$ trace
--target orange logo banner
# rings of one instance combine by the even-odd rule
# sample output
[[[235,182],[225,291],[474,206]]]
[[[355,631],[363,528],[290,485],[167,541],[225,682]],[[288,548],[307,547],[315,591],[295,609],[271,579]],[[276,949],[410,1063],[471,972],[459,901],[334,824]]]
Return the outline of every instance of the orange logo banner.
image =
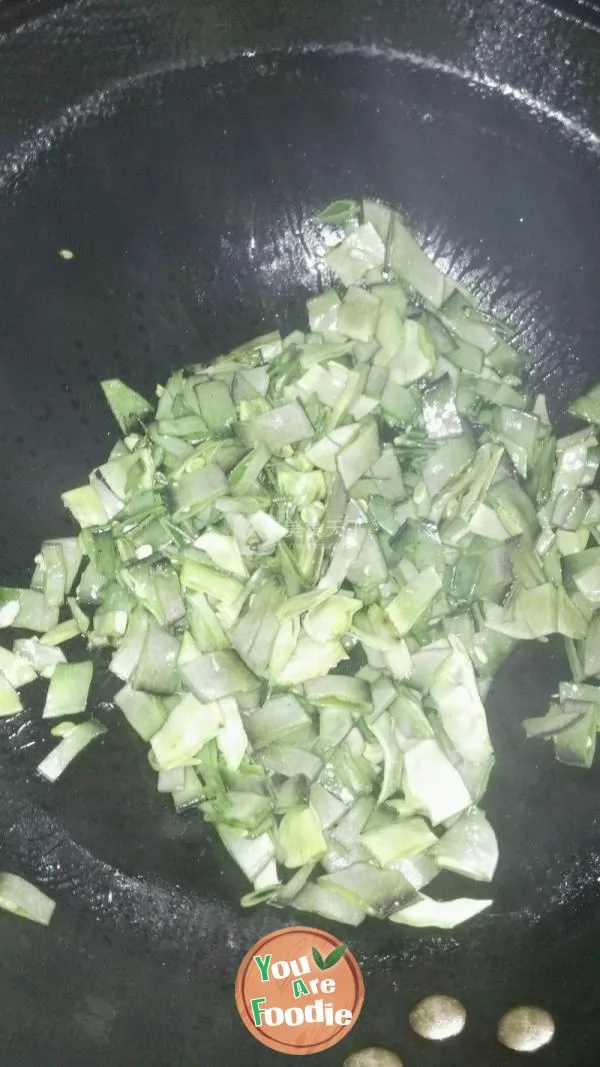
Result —
[[[359,1017],[364,999],[364,984],[358,963],[346,945],[322,930],[305,927],[292,927],[276,931],[263,938],[248,952],[239,969],[236,984],[236,1004],[242,1020],[254,1037],[268,1047],[289,1055],[308,1055],[323,1051],[342,1041]]]

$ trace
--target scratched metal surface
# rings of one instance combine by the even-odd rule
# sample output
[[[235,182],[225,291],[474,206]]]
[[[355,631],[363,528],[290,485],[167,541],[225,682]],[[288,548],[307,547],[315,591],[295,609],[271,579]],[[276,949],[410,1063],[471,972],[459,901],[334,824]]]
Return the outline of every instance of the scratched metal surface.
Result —
[[[319,3],[117,3],[91,0],[12,24],[0,38],[0,232],[4,254],[0,271],[0,582],[21,579],[42,537],[69,528],[56,499],[105,455],[113,429],[99,398],[98,378],[119,374],[147,391],[175,365],[213,356],[272,323],[300,323],[304,298],[321,284],[310,217],[317,206],[340,193],[376,195],[402,208],[430,249],[491,308],[512,320],[529,355],[532,381],[547,390],[554,413],[598,374],[598,180],[600,172],[600,51],[592,4],[570,3],[567,16],[540,4],[510,2],[397,4]],[[15,1067],[47,1062],[129,1065],[264,1064],[268,1058],[235,1018],[232,987],[237,966],[250,944],[270,928],[295,921],[290,913],[239,910],[240,880],[195,816],[174,817],[158,795],[143,750],[111,711],[111,681],[101,672],[95,699],[110,733],[52,789],[36,779],[33,769],[49,745],[33,699],[26,717],[0,725],[0,864],[45,883],[60,903],[50,933],[0,917],[0,1015],[6,1061]],[[497,680],[488,705],[499,759],[486,804],[501,841],[494,909],[454,935],[423,934],[371,924],[349,936],[365,970],[368,1002],[343,1050],[381,1042],[402,1052],[406,1065],[510,1064],[512,1057],[493,1043],[495,1019],[515,1002],[534,999],[556,1013],[559,1036],[536,1062],[596,1064],[600,1024],[590,992],[600,938],[597,902],[600,874],[599,771],[584,774],[556,766],[548,750],[523,741],[519,720],[543,709],[565,665],[557,645],[520,649]],[[467,1033],[444,1049],[417,1044],[405,1022],[414,999],[436,989],[456,994],[470,1011]],[[311,1061],[334,1065],[343,1059],[339,1048]],[[69,264],[56,255],[65,246],[76,252]]]

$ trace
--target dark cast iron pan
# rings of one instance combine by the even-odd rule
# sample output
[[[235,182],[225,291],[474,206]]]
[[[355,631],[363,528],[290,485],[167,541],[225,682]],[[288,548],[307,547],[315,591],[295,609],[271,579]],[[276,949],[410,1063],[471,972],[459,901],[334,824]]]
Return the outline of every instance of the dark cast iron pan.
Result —
[[[301,320],[303,300],[321,285],[310,218],[316,208],[338,195],[373,195],[401,208],[431,250],[491,308],[513,321],[530,356],[531,377],[560,415],[569,397],[599,377],[600,38],[594,6],[573,1],[560,12],[523,0],[304,1],[246,0],[86,0],[58,8],[2,2],[0,15],[0,583],[21,581],[42,538],[69,530],[58,493],[80,482],[106,453],[115,430],[101,398],[98,379],[118,374],[147,392],[175,366],[211,357],[277,322],[287,327]],[[241,880],[195,814],[176,817],[158,795],[143,747],[110,708],[111,685],[102,683],[95,697],[110,733],[53,788],[36,779],[33,769],[51,742],[32,712],[0,726],[0,866],[36,880],[59,900],[49,932],[0,915],[0,1060],[9,1067],[260,1065],[284,1061],[249,1037],[234,1011],[233,984],[238,963],[259,935],[302,917],[261,909],[245,915],[238,906]],[[600,1037],[597,978],[600,943],[600,761],[589,774],[555,764],[549,747],[523,740],[520,719],[542,712],[567,663],[553,642],[517,650],[498,677],[488,704],[498,761],[486,804],[502,846],[493,909],[455,933],[415,932],[372,922],[347,934],[363,967],[368,995],[361,1019],[344,1044],[307,1062],[336,1065],[353,1049],[375,1042],[398,1050],[408,1067],[494,1067],[518,1060],[494,1042],[496,1020],[509,1007],[528,1000],[551,1010],[558,1022],[555,1043],[534,1058],[540,1066],[596,1067]],[[409,1034],[406,1014],[417,997],[436,991],[454,993],[466,1004],[470,1022],[464,1036],[444,1047],[428,1046]],[[71,263],[57,256],[65,246],[76,253]]]

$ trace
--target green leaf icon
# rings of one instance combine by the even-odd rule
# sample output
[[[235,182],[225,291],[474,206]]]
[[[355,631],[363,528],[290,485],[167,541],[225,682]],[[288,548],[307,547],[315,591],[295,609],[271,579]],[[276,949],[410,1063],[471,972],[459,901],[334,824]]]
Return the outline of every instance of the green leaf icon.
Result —
[[[323,971],[334,967],[343,956],[348,946],[345,944],[341,944],[330,953],[324,960]]]
[[[319,969],[324,970],[325,968],[325,962],[318,949],[313,946],[311,952],[312,950],[312,956]]]
[[[334,967],[343,956],[348,946],[346,944],[342,944],[337,947],[324,959],[317,948],[313,946],[311,952],[312,952],[312,956],[319,969],[323,971]]]

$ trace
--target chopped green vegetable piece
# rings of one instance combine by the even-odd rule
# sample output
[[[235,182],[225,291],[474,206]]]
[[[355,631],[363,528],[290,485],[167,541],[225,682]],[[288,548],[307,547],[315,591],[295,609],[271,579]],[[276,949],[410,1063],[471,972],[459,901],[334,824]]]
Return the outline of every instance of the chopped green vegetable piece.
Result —
[[[207,531],[196,540],[195,547],[206,553],[214,565],[219,568],[242,578],[248,577],[248,568],[243,560],[237,543],[234,537],[222,534],[215,531]]]
[[[18,694],[6,677],[0,672],[0,718],[14,715],[22,710],[22,704]]]
[[[362,204],[364,222],[372,224],[385,244],[387,244],[391,222],[393,217],[393,212],[388,206],[378,201],[367,199],[363,199]]]
[[[454,283],[439,270],[422,250],[400,216],[395,214],[392,221],[389,257],[390,266],[396,275],[415,289],[435,307],[439,308],[454,287]]]
[[[228,770],[234,772],[238,770],[246,754],[248,747],[248,738],[236,699],[226,698],[219,701],[222,723],[216,738],[218,748]]]
[[[93,665],[91,660],[72,664],[58,663],[52,674],[43,712],[43,718],[55,718],[83,713],[86,709],[93,673]]]
[[[24,879],[16,875],[2,872],[0,876],[0,907],[9,912],[43,925],[48,925],[52,918],[56,905],[49,897],[38,888]]]
[[[485,712],[480,696],[472,662],[463,644],[453,635],[449,639],[452,647],[450,655],[446,657],[435,674],[430,689],[430,696],[438,712],[441,724],[459,756],[470,762],[483,763],[493,754]]]
[[[139,394],[118,379],[112,379],[101,382],[101,386],[108,404],[122,432],[127,434],[137,429],[140,423],[153,414],[152,405]]]
[[[109,518],[104,504],[97,490],[91,485],[85,485],[66,492],[62,494],[62,502],[71,513],[82,529],[105,525]]]
[[[560,704],[551,704],[549,710],[545,716],[523,720],[523,726],[528,738],[538,737],[546,739],[554,737],[564,730],[578,723],[588,713],[585,704],[578,702],[572,702],[572,706],[565,710]]]
[[[443,583],[436,569],[432,566],[420,572],[410,581],[406,583],[401,591],[385,608],[386,613],[401,638],[409,633],[442,588]]]
[[[197,806],[205,797],[204,788],[194,768],[190,767],[184,767],[183,784],[180,788],[173,791],[172,795],[175,808],[178,813],[186,810],[193,806]]]
[[[280,741],[301,744],[311,739],[313,735],[312,720],[296,696],[291,693],[272,697],[246,719],[246,728],[253,745],[259,748]]]
[[[244,435],[246,441],[252,448],[263,444],[274,454],[279,454],[284,447],[313,438],[315,430],[311,421],[301,404],[296,401],[257,415],[246,423]]]
[[[208,429],[222,433],[223,429],[236,421],[236,410],[232,400],[230,390],[224,381],[210,381],[198,382],[193,389],[200,416]]]
[[[360,204],[356,200],[350,199],[339,199],[331,203],[316,216],[317,221],[327,224],[337,224],[344,223],[355,218],[359,214],[360,208]]]
[[[182,678],[196,696],[207,703],[258,688],[258,681],[233,650],[216,650],[216,651],[199,655],[196,659],[183,665],[180,670]]]
[[[423,468],[423,478],[429,496],[434,497],[443,490],[474,460],[474,448],[470,438],[466,436],[450,439],[441,444],[427,459]]]
[[[149,617],[137,660],[128,678],[133,688],[139,689],[158,694],[172,694],[178,686],[177,668],[181,645],[179,639],[156,624],[155,620]],[[115,670],[111,664],[111,670]]]
[[[586,677],[596,675],[600,675],[600,616],[594,616],[589,625],[589,629],[584,636],[583,653],[583,669]]]
[[[336,290],[331,289],[307,301],[307,308],[310,326],[312,331],[324,334],[333,333],[337,335],[339,331],[339,314],[341,306],[341,299]]]
[[[181,475],[175,482],[173,486],[173,497],[176,508],[175,514],[179,518],[190,517],[196,515],[219,498],[226,496],[228,489],[227,479],[222,469],[216,463],[209,463],[199,469],[187,472]]]
[[[129,723],[144,741],[149,741],[158,732],[165,722],[168,712],[163,702],[157,697],[132,688],[127,685],[115,695],[115,702],[122,712]]]
[[[407,319],[404,324],[402,346],[390,361],[390,380],[400,386],[405,386],[431,374],[435,367],[436,361],[435,349],[424,326],[415,319]]]
[[[366,423],[356,436],[338,451],[336,457],[336,464],[344,486],[348,489],[380,459],[379,441],[377,428],[374,423]]]
[[[0,674],[14,689],[18,689],[34,680],[37,676],[37,673],[33,666],[27,658],[21,655],[16,652],[12,652],[0,646]]]
[[[81,632],[80,626],[74,618],[61,623],[45,633],[40,641],[40,644],[50,646],[58,646],[80,636]]]
[[[394,922],[421,928],[428,927],[437,927],[443,929],[452,929],[474,917],[493,904],[493,900],[478,900],[470,898],[459,898],[447,901],[437,901],[423,895],[417,902],[397,911],[389,917]]]
[[[492,828],[485,816],[478,808],[473,808],[460,817],[440,839],[432,850],[431,855],[439,866],[478,881],[492,881],[498,862],[498,846],[496,837]]]
[[[326,850],[326,843],[323,836],[321,824],[318,814],[310,805],[305,808],[289,812],[284,815],[279,825],[277,838],[283,864],[289,868],[297,868],[320,858]]]
[[[292,900],[293,905],[296,909],[320,915],[335,922],[340,922],[353,926],[360,926],[366,915],[366,911],[360,905],[336,890],[325,885],[308,882]]]
[[[471,797],[460,775],[435,740],[421,740],[404,753],[404,790],[406,798],[417,810],[425,813],[434,826],[449,819],[465,810],[471,803]]]
[[[380,304],[376,297],[360,288],[351,285],[347,292],[341,307],[339,317],[339,331],[354,340],[366,343],[373,339],[378,319]]]
[[[264,767],[274,774],[280,774],[290,778],[296,775],[303,775],[311,781],[316,779],[322,767],[322,760],[312,752],[307,749],[294,747],[286,744],[271,744],[261,752],[259,757]]]
[[[399,860],[408,858],[421,853],[437,843],[437,839],[423,818],[413,817],[398,821],[386,826],[363,833],[360,840],[372,858],[381,866],[389,866]]]
[[[58,664],[66,663],[66,658],[61,649],[52,645],[47,645],[37,638],[17,639],[14,643],[14,652],[22,659],[29,663],[37,674],[50,680]]]
[[[339,640],[330,640],[321,642],[312,640],[308,635],[301,635],[293,652],[284,664],[273,675],[273,681],[282,686],[297,686],[313,678],[319,677],[336,667],[341,660],[347,658],[346,650]]]
[[[367,863],[357,862],[339,870],[322,876],[317,881],[318,886],[337,891],[355,904],[363,908],[366,913],[378,918],[387,918],[399,907],[415,899],[416,895],[413,888],[399,872],[391,870],[382,870],[375,866]]]
[[[595,755],[599,716],[597,708],[591,708],[582,715],[580,719],[556,734],[554,741],[556,758],[561,762],[569,765],[590,768]],[[568,707],[568,702],[563,706]]]
[[[327,252],[327,260],[329,265],[345,286],[352,286],[364,278],[367,273],[375,268],[383,266],[385,254],[385,244],[375,228],[369,221],[362,225],[350,230],[342,242]],[[345,333],[350,336],[347,331],[340,327],[340,332]]]
[[[35,590],[21,589],[16,589],[0,587],[0,629],[10,627],[44,633],[53,628],[58,622],[59,613],[56,607],[48,605],[43,594]]]
[[[77,755],[95,739],[106,733],[106,728],[100,723],[96,721],[87,721],[77,725],[41,762],[38,766],[38,772],[49,781],[54,782],[60,777],[66,768]]]
[[[151,746],[159,768],[165,770],[192,763],[206,742],[217,736],[223,724],[221,709],[217,702],[202,703],[189,692],[175,706],[170,712],[165,722],[151,738]]]
[[[497,345],[499,340],[504,340],[503,334],[508,333],[507,328],[498,323],[491,324],[488,317],[479,309],[475,306],[470,296],[466,296],[456,288],[444,303],[441,312],[442,321],[446,323],[451,332],[455,333],[464,341],[479,348],[486,353],[491,352]]]
[[[180,576],[182,587],[201,593],[218,601],[222,601],[230,605],[238,599],[243,590],[243,584],[239,579],[193,559],[185,559],[183,565]]]
[[[571,414],[593,424],[600,424],[600,384],[593,386],[588,393],[572,402],[568,409]]]
[[[251,882],[255,882],[261,873],[275,857],[275,846],[272,836],[268,833],[262,833],[255,837],[249,837],[242,831],[234,829],[223,824],[218,824],[217,829],[220,837],[227,850],[240,867],[245,875]]]

